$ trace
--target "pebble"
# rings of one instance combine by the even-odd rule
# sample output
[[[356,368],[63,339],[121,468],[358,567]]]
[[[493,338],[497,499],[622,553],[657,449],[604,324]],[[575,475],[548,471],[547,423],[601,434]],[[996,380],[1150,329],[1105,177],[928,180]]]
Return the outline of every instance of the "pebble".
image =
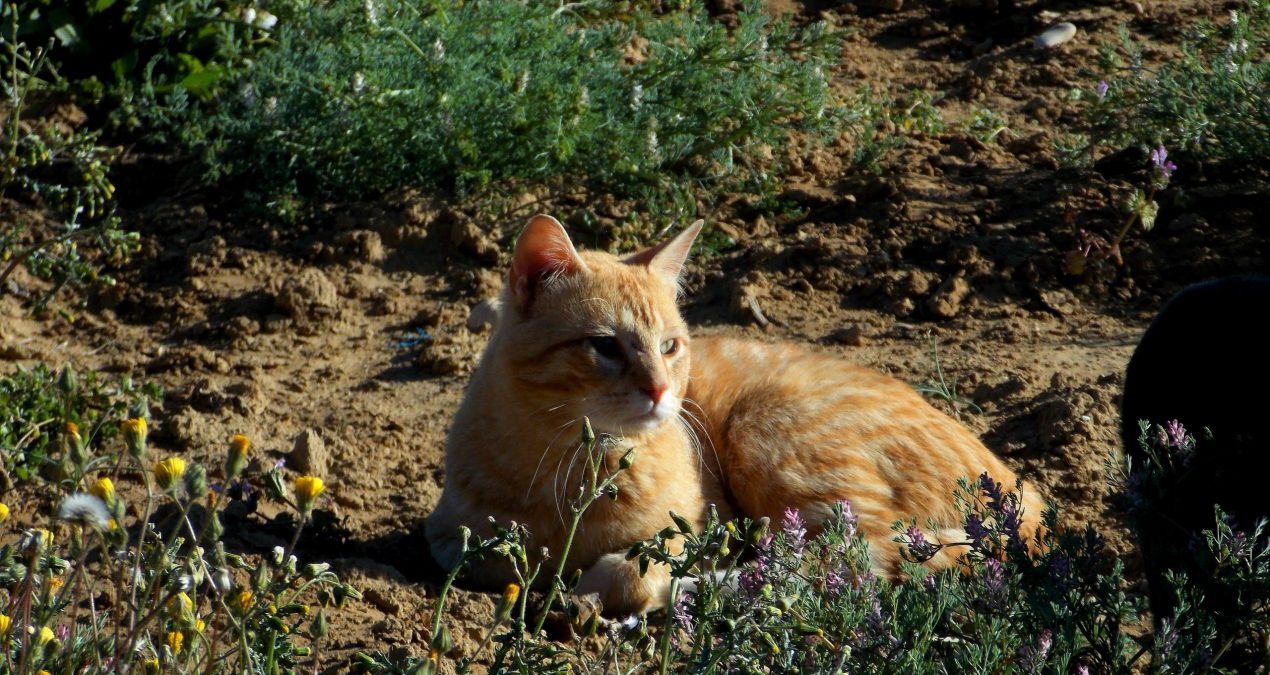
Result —
[[[1077,34],[1077,29],[1074,24],[1067,22],[1063,22],[1054,25],[1042,32],[1035,38],[1034,47],[1038,49],[1047,49],[1055,47],[1071,40]]]

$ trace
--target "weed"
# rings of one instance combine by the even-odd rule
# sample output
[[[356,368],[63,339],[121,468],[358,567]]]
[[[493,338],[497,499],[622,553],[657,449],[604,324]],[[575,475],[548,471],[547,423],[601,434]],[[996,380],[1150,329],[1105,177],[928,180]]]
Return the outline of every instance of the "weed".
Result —
[[[104,435],[81,434],[74,423],[66,423],[63,462],[72,466],[47,487],[57,496],[58,508],[46,528],[26,529],[16,543],[0,546],[0,647],[5,672],[136,672],[291,673],[303,662],[319,663],[318,649],[329,628],[327,612],[360,595],[322,564],[300,565],[292,551],[325,486],[319,477],[302,476],[289,489],[277,467],[262,477],[243,474],[250,440],[235,435],[226,452],[224,483],[210,484],[207,469],[176,456],[155,461],[147,444],[147,417],[136,416],[118,423],[122,445]],[[263,482],[272,497],[292,507],[298,519],[291,543],[254,562],[224,549],[222,520],[232,500],[256,500]],[[130,506],[121,485],[138,481],[144,496]]]
[[[50,122],[31,124],[22,117],[33,96],[50,85],[42,77],[56,74],[48,62],[48,47],[31,48],[18,40],[17,15],[11,13],[6,17],[8,32],[0,58],[5,103],[0,124],[3,148],[0,158],[0,195],[10,196],[12,189],[43,207],[64,214],[61,222],[49,221],[32,226],[13,219],[0,226],[0,295],[9,291],[9,277],[19,265],[25,265],[34,276],[52,282],[50,287],[30,301],[37,311],[46,307],[62,288],[114,283],[112,278],[99,272],[104,261],[121,261],[138,248],[138,235],[121,230],[119,219],[112,214],[114,187],[108,176],[109,166],[118,156],[118,149],[98,145],[98,133],[62,130]],[[85,256],[79,244],[90,242],[94,253]]]
[[[1258,163],[1270,153],[1270,117],[1263,102],[1270,98],[1270,61],[1263,57],[1270,42],[1270,8],[1264,0],[1251,0],[1230,11],[1228,19],[1217,25],[1204,21],[1192,26],[1181,46],[1180,57],[1167,60],[1154,70],[1143,63],[1142,48],[1122,29],[1119,45],[1104,45],[1101,50],[1104,79],[1091,91],[1080,92],[1087,103],[1086,118],[1095,146],[1107,144],[1116,149],[1134,144],[1150,148],[1162,143],[1201,160]]]

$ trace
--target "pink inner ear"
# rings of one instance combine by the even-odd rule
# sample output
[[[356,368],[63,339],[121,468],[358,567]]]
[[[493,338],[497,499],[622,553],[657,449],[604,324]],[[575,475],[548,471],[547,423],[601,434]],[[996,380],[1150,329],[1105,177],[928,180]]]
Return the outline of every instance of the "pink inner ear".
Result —
[[[698,220],[670,239],[650,248],[631,255],[622,260],[633,265],[644,265],[662,274],[676,284],[695,239],[702,229],[703,221]]]
[[[531,219],[522,232],[517,242],[509,275],[509,284],[521,308],[527,308],[533,300],[542,284],[556,276],[572,274],[585,268],[566,232],[557,220],[547,215],[538,215]]]

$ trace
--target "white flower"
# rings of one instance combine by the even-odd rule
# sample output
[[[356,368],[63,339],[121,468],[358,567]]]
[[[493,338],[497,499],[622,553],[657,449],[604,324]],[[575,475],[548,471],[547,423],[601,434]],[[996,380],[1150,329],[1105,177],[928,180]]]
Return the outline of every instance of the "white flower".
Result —
[[[444,59],[446,53],[445,46],[439,37],[434,42],[432,46],[434,57],[438,62]]]
[[[260,10],[254,22],[256,28],[267,31],[272,29],[277,24],[278,20],[277,16],[265,10]]]
[[[250,24],[254,23],[257,15],[256,9],[250,7],[243,10],[242,15],[242,20],[246,23]]]
[[[111,515],[105,503],[98,497],[83,493],[76,493],[64,498],[58,510],[58,518],[63,520],[80,523],[98,529],[104,530],[108,525]]]
[[[639,109],[642,103],[643,89],[642,85],[637,83],[633,87],[631,95],[631,109]]]
[[[222,593],[228,593],[233,587],[233,583],[232,578],[228,570],[224,568],[219,568],[213,573],[212,584]]]
[[[362,72],[356,72],[353,77],[352,87],[355,93],[360,95],[365,90],[365,78]]]
[[[378,12],[374,0],[363,0],[363,8],[367,21],[373,26],[378,26]]]

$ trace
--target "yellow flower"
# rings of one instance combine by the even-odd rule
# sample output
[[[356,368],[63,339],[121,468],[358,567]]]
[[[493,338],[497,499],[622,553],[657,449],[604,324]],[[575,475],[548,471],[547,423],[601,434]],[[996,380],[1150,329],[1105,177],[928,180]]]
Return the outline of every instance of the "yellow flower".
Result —
[[[505,588],[504,592],[496,609],[496,617],[500,622],[506,620],[510,615],[519,597],[521,590],[520,586],[515,583],[509,583]]]
[[[78,425],[70,420],[65,423],[65,430],[68,435],[78,437],[79,433]]]
[[[245,456],[250,446],[250,439],[246,435],[240,434],[236,434],[232,437],[230,449],[232,454],[239,456]]]
[[[225,470],[227,477],[233,478],[239,475],[245,466],[247,453],[250,446],[250,438],[241,434],[237,434],[232,437],[229,450],[227,454]]]
[[[53,640],[55,637],[54,631],[46,626],[40,628],[36,641],[37,645],[42,646]]]
[[[4,504],[0,502],[0,522],[2,522],[8,518],[10,514],[9,508]]]
[[[58,576],[51,576],[49,579],[49,586],[54,590],[61,588],[64,584],[64,580]]]
[[[117,520],[111,517],[108,522],[108,530],[113,532],[119,529],[119,524]]]
[[[311,509],[316,498],[324,491],[325,487],[323,480],[321,478],[310,476],[296,477],[294,486],[296,492],[298,505],[301,511],[307,512]]]
[[[202,633],[205,629],[205,622],[199,618],[195,623],[195,632]]]
[[[194,608],[194,603],[185,592],[179,592],[170,598],[166,607],[170,617],[183,623],[186,618],[193,619],[192,615]]]
[[[184,639],[184,635],[179,631],[173,631],[168,633],[166,639],[167,643],[172,650],[174,654],[179,654],[182,649]]]
[[[41,670],[37,671],[37,675],[52,675],[49,671],[41,669]]]
[[[255,601],[252,591],[244,590],[238,594],[236,601],[237,605],[241,612],[245,614],[249,610],[255,605]]]
[[[101,477],[89,489],[90,493],[109,505],[115,500],[116,496],[115,487],[112,480],[108,477]]]
[[[166,490],[170,488],[175,482],[183,476],[186,470],[186,462],[182,459],[178,457],[170,457],[155,464],[153,468],[153,473],[160,487]]]
[[[0,636],[7,636],[12,626],[12,620],[8,615],[0,614]]]
[[[146,420],[142,417],[137,417],[125,420],[121,424],[121,429],[123,433],[125,442],[130,453],[136,457],[140,457],[144,454],[146,437],[148,429]]]

